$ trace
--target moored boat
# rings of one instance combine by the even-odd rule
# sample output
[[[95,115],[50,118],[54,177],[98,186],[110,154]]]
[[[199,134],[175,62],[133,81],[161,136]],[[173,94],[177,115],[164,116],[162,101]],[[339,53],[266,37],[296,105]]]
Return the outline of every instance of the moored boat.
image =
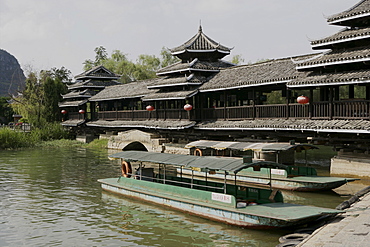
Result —
[[[247,155],[253,158],[248,162],[257,164],[264,161],[272,165],[270,168],[263,167],[256,169],[249,167],[239,172],[237,177],[237,181],[247,183],[252,186],[269,187],[286,190],[297,191],[314,191],[331,190],[339,187],[345,184],[360,179],[351,178],[324,176],[318,176],[316,169],[307,165],[307,150],[318,149],[316,146],[308,144],[298,144],[293,142],[289,143],[272,143],[238,142],[225,142],[217,141],[201,140],[189,143],[185,147],[190,149],[190,153],[196,156],[211,156],[218,155],[236,158]],[[294,157],[294,153],[305,151],[305,160],[306,166],[295,165]],[[199,172],[188,169],[177,170],[182,173],[202,177],[204,173]],[[223,179],[224,175],[216,172],[208,177]],[[234,179],[233,174],[226,179]]]
[[[272,165],[271,168],[267,167],[261,167],[260,169],[256,170],[251,167],[249,167],[239,172],[235,179],[239,182],[247,183],[252,186],[265,187],[271,187],[277,189],[296,191],[316,191],[331,190],[339,187],[349,182],[359,180],[355,178],[348,178],[324,176],[317,176],[314,168],[308,167],[296,167],[286,166],[273,162],[264,162]],[[204,176],[204,173],[198,171],[194,171],[190,169],[180,169],[179,167],[178,171],[189,176],[192,174],[200,178]],[[224,179],[224,173],[217,172],[208,175],[209,178]],[[234,175],[227,175],[226,179],[234,179]],[[262,162],[252,162],[249,164],[258,164]],[[304,173],[299,173],[298,170],[304,170]],[[306,175],[308,173],[311,175]]]
[[[160,153],[154,153],[139,151],[125,151],[108,156],[113,159],[122,159],[122,175],[118,178],[99,179],[103,190],[155,203],[192,214],[233,225],[252,228],[276,228],[303,224],[325,216],[331,216],[342,212],[334,209],[283,203],[283,197],[281,191],[249,187],[233,183],[226,179],[222,182],[203,180],[193,178],[179,177],[168,172],[168,168],[173,166],[198,169],[208,174],[216,171],[223,171],[226,177],[227,172],[236,174],[241,170],[251,165],[239,159],[229,159],[214,157],[199,157],[195,156]],[[159,170],[155,171],[153,167],[144,167],[143,162],[158,164]],[[131,162],[138,162],[139,168],[133,174]]]

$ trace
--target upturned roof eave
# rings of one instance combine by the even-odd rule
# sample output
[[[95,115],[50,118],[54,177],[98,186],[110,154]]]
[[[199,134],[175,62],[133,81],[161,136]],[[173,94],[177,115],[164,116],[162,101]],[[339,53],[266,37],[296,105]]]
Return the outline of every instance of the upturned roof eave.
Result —
[[[370,83],[370,80],[345,80],[347,81],[343,81],[321,82],[314,82],[316,83],[309,82],[297,84],[287,84],[287,87],[290,88],[296,88],[315,87],[326,86],[341,85],[345,85],[362,84],[366,84]]]
[[[330,25],[340,25],[342,21],[343,22],[349,21],[366,17],[370,17],[370,10],[369,12],[354,14],[349,16],[345,16],[337,18],[332,19],[329,17],[327,21]]]
[[[323,67],[327,66],[331,66],[344,64],[355,63],[364,62],[368,62],[370,61],[370,57],[365,57],[367,58],[354,59],[350,59],[338,61],[325,62],[319,63],[314,63],[306,65],[297,65],[296,69],[299,70],[303,70],[307,69]]]
[[[89,95],[77,95],[73,96],[66,96],[68,97],[62,96],[63,99],[67,99],[80,98],[90,98],[93,96]]]
[[[182,86],[194,85],[195,86],[202,85],[202,82],[196,83],[187,82],[183,83],[179,83],[169,84],[164,84],[152,86],[149,86],[146,88],[150,89],[165,88],[165,87]]]
[[[360,40],[363,39],[368,39],[370,38],[370,34],[367,35],[354,37],[351,37],[342,39],[326,41],[323,41],[322,43],[312,44],[319,41],[315,41],[311,42],[311,45],[312,49],[329,49],[331,48],[326,48],[327,46],[334,45],[338,44],[343,43]]]
[[[227,87],[214,88],[206,89],[199,89],[199,92],[202,93],[206,92],[219,91],[237,89],[242,88],[255,87],[269,85],[280,84],[284,84],[289,82],[293,80],[291,78],[290,80],[272,81],[264,82],[260,82],[252,84],[248,84],[238,85]]]
[[[117,80],[121,77],[113,76],[95,76],[91,75],[93,76],[83,76],[77,77],[76,75],[75,79],[80,79],[78,80],[87,79],[109,79],[113,80],[113,79]]]
[[[182,54],[186,52],[193,53],[200,53],[215,52],[215,51],[225,54],[230,54],[230,51],[225,51],[218,49],[205,50],[201,50],[185,49],[187,48],[184,49],[179,51],[171,52],[172,55],[177,55]]]
[[[83,88],[103,88],[103,89],[107,86],[103,86],[87,85],[79,85],[81,86],[69,87],[68,86],[68,90],[78,89]]]
[[[184,100],[188,98],[190,98],[197,94],[200,91],[196,90],[186,95],[180,96],[175,96],[161,97],[155,98],[150,96],[146,96],[149,98],[142,98],[142,101],[150,101],[167,100]]]
[[[116,100],[125,99],[140,98],[145,96],[147,95],[136,95],[134,96],[122,96],[116,97],[106,98],[102,98],[98,99],[100,98],[94,99],[90,98],[89,101],[95,102],[104,101]]]
[[[159,76],[160,75],[172,74],[173,73],[184,72],[188,71],[189,72],[195,71],[206,72],[219,72],[219,69],[212,70],[208,69],[201,69],[189,68],[185,68],[187,69],[174,70],[172,71],[158,72],[155,74]]]

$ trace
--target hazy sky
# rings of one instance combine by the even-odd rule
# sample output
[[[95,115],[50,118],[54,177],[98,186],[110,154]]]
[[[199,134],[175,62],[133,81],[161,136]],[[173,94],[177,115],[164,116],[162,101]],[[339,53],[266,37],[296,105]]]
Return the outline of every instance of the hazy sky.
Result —
[[[135,61],[140,54],[154,55],[158,56],[162,47],[173,48],[182,44],[197,33],[200,22],[206,35],[228,47],[234,47],[230,55],[223,59],[230,61],[233,55],[241,55],[245,62],[254,62],[260,59],[271,59],[313,53],[309,40],[322,38],[338,32],[342,27],[327,25],[326,17],[345,11],[361,0],[0,0],[0,47],[15,56],[23,68],[30,66],[35,70],[65,67],[75,76],[83,71],[83,62],[87,59],[94,59],[96,46],[104,46],[110,55],[113,50],[119,50],[128,55],[129,60]]]

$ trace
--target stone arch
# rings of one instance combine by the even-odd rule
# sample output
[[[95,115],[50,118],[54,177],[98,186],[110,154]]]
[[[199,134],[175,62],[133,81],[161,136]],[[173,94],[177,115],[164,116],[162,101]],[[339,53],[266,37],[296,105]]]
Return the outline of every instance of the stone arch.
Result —
[[[130,130],[118,133],[117,136],[109,136],[108,147],[109,149],[126,150],[140,150],[152,152],[163,152],[163,144],[164,140],[153,134],[145,132],[138,130]]]
[[[133,141],[135,142],[132,142],[128,144],[124,147],[123,146],[122,151],[134,150],[137,151],[148,151],[148,148],[142,143],[137,141]]]

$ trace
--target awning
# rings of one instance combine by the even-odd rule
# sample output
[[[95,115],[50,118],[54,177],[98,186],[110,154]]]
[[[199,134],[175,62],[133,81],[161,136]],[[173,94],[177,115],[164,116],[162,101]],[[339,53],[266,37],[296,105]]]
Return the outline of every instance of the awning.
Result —
[[[251,166],[250,164],[244,163],[242,159],[225,158],[210,156],[199,156],[176,154],[160,153],[156,153],[140,151],[124,151],[115,154],[109,155],[109,159],[122,159],[128,162],[133,162],[138,161],[149,162],[168,165],[181,166],[191,168],[193,167],[213,170],[230,171],[236,173],[243,169]]]
[[[284,151],[293,149],[297,151],[304,150],[315,149],[319,149],[316,146],[308,144],[301,144],[279,143],[267,143],[245,142],[226,142],[216,141],[201,140],[195,141],[187,144],[184,148],[196,148],[203,149],[210,148],[218,150],[223,150],[227,149],[243,151],[249,150],[258,151]]]
[[[135,162],[139,161],[144,162],[149,162],[168,165],[181,166],[189,168],[197,168],[213,170],[227,171],[236,173],[245,168],[256,166],[274,168],[278,168],[287,169],[288,167],[282,164],[277,163],[273,162],[261,161],[249,163],[243,163],[243,159],[231,158],[208,156],[198,156],[186,155],[163,153],[157,153],[141,151],[125,151],[110,155],[109,156],[110,159],[122,159],[128,162]]]

